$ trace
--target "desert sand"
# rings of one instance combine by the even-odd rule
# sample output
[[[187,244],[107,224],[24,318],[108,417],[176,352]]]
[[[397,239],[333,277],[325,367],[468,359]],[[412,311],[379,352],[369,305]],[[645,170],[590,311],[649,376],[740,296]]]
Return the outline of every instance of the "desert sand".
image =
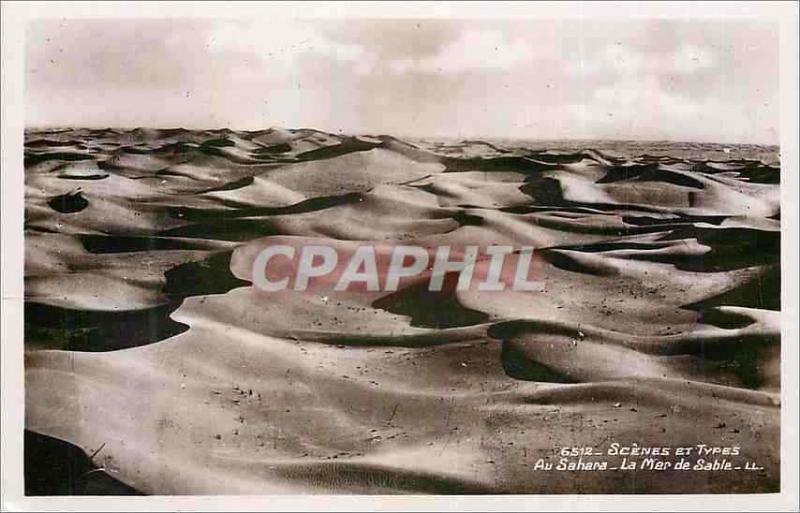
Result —
[[[780,480],[780,168],[776,147],[596,141],[543,143],[403,140],[387,136],[341,136],[308,129],[259,131],[117,130],[28,130],[25,150],[26,452],[28,491],[53,494],[53,479],[73,483],[66,493],[91,493],[91,480],[105,475],[120,484],[115,493],[176,494],[352,493],[712,493],[778,491]],[[391,293],[266,293],[253,287],[249,267],[254,249],[273,236],[301,244],[410,243],[425,245],[534,245],[544,290],[528,292],[430,291],[412,285]],[[670,447],[705,445],[741,448],[735,462],[755,461],[758,471],[535,471],[539,458],[558,463],[561,447],[589,447],[606,452],[612,443]],[[44,479],[49,462],[40,445],[59,441],[87,454],[82,471]]]

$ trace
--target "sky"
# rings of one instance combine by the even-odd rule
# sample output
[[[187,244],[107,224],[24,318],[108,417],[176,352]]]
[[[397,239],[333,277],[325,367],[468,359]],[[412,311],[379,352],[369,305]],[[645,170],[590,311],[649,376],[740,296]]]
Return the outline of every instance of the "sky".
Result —
[[[725,20],[577,20],[333,19],[319,20],[270,19],[37,19],[26,30],[26,125],[35,126],[231,128],[249,130],[278,126],[288,128],[311,127],[333,132],[406,136],[515,138],[522,139],[626,139],[778,144],[779,140],[779,27],[767,21]]]

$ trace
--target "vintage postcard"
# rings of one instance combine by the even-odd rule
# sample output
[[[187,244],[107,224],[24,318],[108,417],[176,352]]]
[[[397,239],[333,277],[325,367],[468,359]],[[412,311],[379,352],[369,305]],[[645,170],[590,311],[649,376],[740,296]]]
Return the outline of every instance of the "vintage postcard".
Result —
[[[10,509],[196,510],[287,509],[679,509],[792,510],[797,507],[797,31],[798,3],[193,3],[3,3],[3,508]]]

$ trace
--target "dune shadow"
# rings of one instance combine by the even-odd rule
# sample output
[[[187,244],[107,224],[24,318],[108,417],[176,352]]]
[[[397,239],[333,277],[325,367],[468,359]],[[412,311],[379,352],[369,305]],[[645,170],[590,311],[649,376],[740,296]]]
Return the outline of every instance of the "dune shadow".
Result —
[[[188,326],[170,319],[170,314],[180,306],[180,301],[140,310],[118,311],[94,311],[70,309],[28,301],[25,306],[24,323],[25,343],[27,347],[39,349],[54,349],[91,352],[110,351],[145,345],[174,336],[188,330]]]
[[[24,487],[26,496],[102,496],[115,495],[119,496],[142,495],[142,493],[116,479],[96,465],[83,450],[70,443],[48,436],[25,430],[24,435]]]
[[[471,326],[484,323],[490,318],[487,314],[466,307],[459,302],[455,290],[458,277],[457,273],[449,273],[445,275],[442,291],[430,291],[426,282],[407,287],[374,301],[371,306],[396,314],[410,317],[410,326],[439,329]]]
[[[24,315],[25,343],[28,348],[43,349],[54,349],[91,352],[111,351],[150,344],[178,335],[188,330],[189,326],[172,319],[171,314],[180,307],[186,297],[225,293],[235,288],[251,284],[237,278],[230,272],[231,251],[215,254],[203,260],[181,264],[165,272],[166,283],[161,291],[169,298],[167,303],[144,309],[112,311],[106,310],[82,310],[66,308],[34,302],[26,302]]]
[[[54,210],[61,213],[74,213],[83,210],[89,206],[88,200],[83,196],[82,192],[78,190],[51,198],[48,202],[48,205]]]

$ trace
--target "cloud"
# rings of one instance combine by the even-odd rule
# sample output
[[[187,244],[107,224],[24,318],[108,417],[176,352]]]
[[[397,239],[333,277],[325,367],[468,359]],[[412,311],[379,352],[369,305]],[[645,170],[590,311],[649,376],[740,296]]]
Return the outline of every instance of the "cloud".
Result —
[[[289,20],[271,23],[230,20],[226,22],[215,24],[206,34],[207,47],[211,54],[221,57],[234,59],[238,56],[252,59],[251,66],[256,71],[272,68],[274,72],[291,72],[304,58],[327,58],[342,62],[350,62],[357,63],[368,58],[366,49],[359,44],[333,41],[325,37],[317,25],[307,22]]]
[[[459,37],[464,27],[464,23],[459,21],[435,19],[352,19],[350,20],[326,20],[315,25],[320,33],[330,42],[336,44],[349,44],[361,46],[377,60],[386,61],[409,59],[420,59],[437,54],[446,46]]]
[[[309,126],[332,131],[466,137],[675,139],[776,142],[779,121],[778,90],[778,40],[771,23],[706,21],[702,23],[670,20],[593,21],[585,20],[388,20],[205,19],[129,20],[60,20],[34,23],[28,30],[26,117],[33,124],[260,128],[273,125]]]
[[[458,38],[444,46],[435,54],[415,59],[408,58],[392,60],[389,64],[392,71],[400,73],[411,71],[442,72],[455,72],[503,70],[507,71],[534,61],[538,56],[534,42],[507,38],[500,29],[480,29],[472,27],[462,31]]]
[[[619,42],[605,44],[591,60],[583,60],[571,61],[568,68],[574,74],[584,76],[599,73],[615,73],[619,75],[664,74],[691,74],[704,69],[712,68],[714,64],[713,48],[687,43],[681,43],[675,48],[670,51],[650,52],[642,48]]]

